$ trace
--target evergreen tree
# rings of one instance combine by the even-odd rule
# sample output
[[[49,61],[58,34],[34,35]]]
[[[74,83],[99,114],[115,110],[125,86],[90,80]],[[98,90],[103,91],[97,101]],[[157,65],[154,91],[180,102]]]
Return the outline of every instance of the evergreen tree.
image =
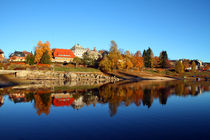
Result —
[[[152,51],[151,48],[149,48],[145,51],[144,49],[143,55],[144,59],[144,63],[145,67],[147,67],[152,68],[153,66],[153,58],[154,56]]]
[[[34,65],[35,57],[36,56],[32,54],[31,56],[30,54],[29,65]]]
[[[43,64],[50,64],[51,62],[49,54],[47,50],[46,50],[41,58],[40,63]]]
[[[167,68],[168,66],[168,56],[166,51],[162,51],[160,54],[159,58],[160,62],[160,66],[163,68]]]
[[[27,55],[26,59],[25,64],[29,64],[30,59],[30,55]]]

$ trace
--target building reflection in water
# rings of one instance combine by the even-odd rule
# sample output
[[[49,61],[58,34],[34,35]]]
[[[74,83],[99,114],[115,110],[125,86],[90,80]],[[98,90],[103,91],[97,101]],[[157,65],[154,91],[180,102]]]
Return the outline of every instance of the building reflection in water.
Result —
[[[173,95],[185,97],[186,96],[196,96],[204,92],[210,90],[210,83],[205,81],[199,82],[192,82],[176,81],[171,82],[158,82],[160,83],[143,82],[127,83],[121,82],[114,84],[110,84],[104,85],[98,88],[91,89],[79,90],[81,88],[75,89],[69,89],[61,90],[57,91],[50,88],[44,89],[20,89],[6,88],[0,91],[0,108],[4,103],[4,95],[8,95],[10,100],[15,103],[19,103],[30,102],[34,103],[34,107],[38,115],[44,114],[48,115],[52,106],[57,107],[61,107],[68,106],[78,110],[85,106],[93,105],[95,108],[96,104],[108,104],[110,112],[110,116],[114,116],[117,112],[118,107],[122,105],[127,106],[131,106],[129,105],[134,104],[137,106],[143,105],[149,108],[152,106],[154,100],[158,99],[161,105],[167,105],[167,101],[170,96]]]

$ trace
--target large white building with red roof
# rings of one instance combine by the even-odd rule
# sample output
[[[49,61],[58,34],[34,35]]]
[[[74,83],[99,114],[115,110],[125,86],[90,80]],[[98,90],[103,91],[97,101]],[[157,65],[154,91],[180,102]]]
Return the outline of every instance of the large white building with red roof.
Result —
[[[73,52],[69,49],[60,49],[57,48],[53,49],[53,57],[52,62],[60,62],[64,63],[64,62],[68,63],[73,61],[73,59],[75,56]]]

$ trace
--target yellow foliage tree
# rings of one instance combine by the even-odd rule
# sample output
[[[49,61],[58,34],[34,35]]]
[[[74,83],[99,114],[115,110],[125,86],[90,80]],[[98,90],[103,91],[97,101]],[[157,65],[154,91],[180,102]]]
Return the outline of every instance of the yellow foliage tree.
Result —
[[[37,46],[35,48],[35,63],[40,63],[40,61],[44,53],[44,52],[48,51],[49,57],[50,55],[50,60],[52,60],[52,50],[50,49],[50,45],[49,41],[47,41],[44,43],[43,44],[40,40],[37,44]]]
[[[130,52],[127,50],[125,53],[124,57],[125,61],[125,68],[127,69],[131,69],[133,66],[132,60],[133,56],[131,56]]]

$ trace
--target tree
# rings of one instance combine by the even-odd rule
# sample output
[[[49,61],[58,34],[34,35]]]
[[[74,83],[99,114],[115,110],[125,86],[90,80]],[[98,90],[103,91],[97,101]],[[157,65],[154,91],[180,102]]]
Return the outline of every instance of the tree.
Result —
[[[122,69],[124,66],[124,62],[121,54],[119,50],[118,49],[116,42],[112,40],[111,43],[111,45],[109,53],[107,56],[105,56],[99,64],[99,66],[102,70],[107,71],[111,71],[115,69]]]
[[[29,65],[34,65],[35,57],[33,54],[30,56]]]
[[[78,57],[74,57],[73,61],[76,65],[77,68],[77,65],[82,63],[82,59]]]
[[[29,64],[30,59],[30,55],[27,55],[26,59],[25,64]]]
[[[159,68],[157,67],[161,67],[160,64],[160,58],[156,56],[155,56],[153,60],[155,61],[153,63],[154,67]]]
[[[52,50],[50,48],[50,44],[47,40],[45,43],[42,43],[40,40],[37,44],[37,46],[35,48],[35,61],[36,63],[40,63],[40,61],[44,53],[47,51],[51,61],[52,57]]]
[[[154,56],[152,51],[150,47],[146,50],[144,50],[143,55],[144,59],[144,63],[145,67],[147,67],[152,68],[153,66],[153,60],[154,62],[153,58]]]
[[[40,61],[41,64],[50,64],[51,62],[49,54],[47,50],[46,50],[42,56],[41,60]]]
[[[130,52],[127,50],[124,55],[124,60],[125,64],[124,64],[126,69],[131,69],[133,66],[132,60],[133,56],[131,56]]]
[[[82,60],[83,64],[91,66],[94,66],[95,62],[95,60],[91,57],[85,53],[83,55],[83,59]]]
[[[184,73],[184,66],[182,62],[183,61],[178,61],[176,62],[175,71],[178,73]]]
[[[141,53],[142,52],[138,51],[134,54],[133,61],[133,63],[135,68],[140,69],[144,66],[144,59],[141,55]]]
[[[108,56],[110,61],[111,61],[111,67],[112,71],[114,69],[121,69],[124,67],[122,66],[123,64],[122,56],[119,50],[118,51],[118,47],[115,41],[112,40],[111,43],[110,51]]]
[[[25,63],[30,65],[34,65],[34,61],[35,57],[32,53],[32,51],[30,55],[27,55]]]
[[[196,71],[196,64],[193,60],[192,64],[191,69],[194,74]]]
[[[160,66],[163,68],[167,68],[169,66],[168,62],[169,64],[167,52],[166,51],[162,51],[160,54],[159,58],[160,62]]]
[[[108,56],[104,56],[104,58],[100,61],[99,66],[99,68],[103,71],[107,72],[111,72],[112,71],[111,62],[111,61]]]

